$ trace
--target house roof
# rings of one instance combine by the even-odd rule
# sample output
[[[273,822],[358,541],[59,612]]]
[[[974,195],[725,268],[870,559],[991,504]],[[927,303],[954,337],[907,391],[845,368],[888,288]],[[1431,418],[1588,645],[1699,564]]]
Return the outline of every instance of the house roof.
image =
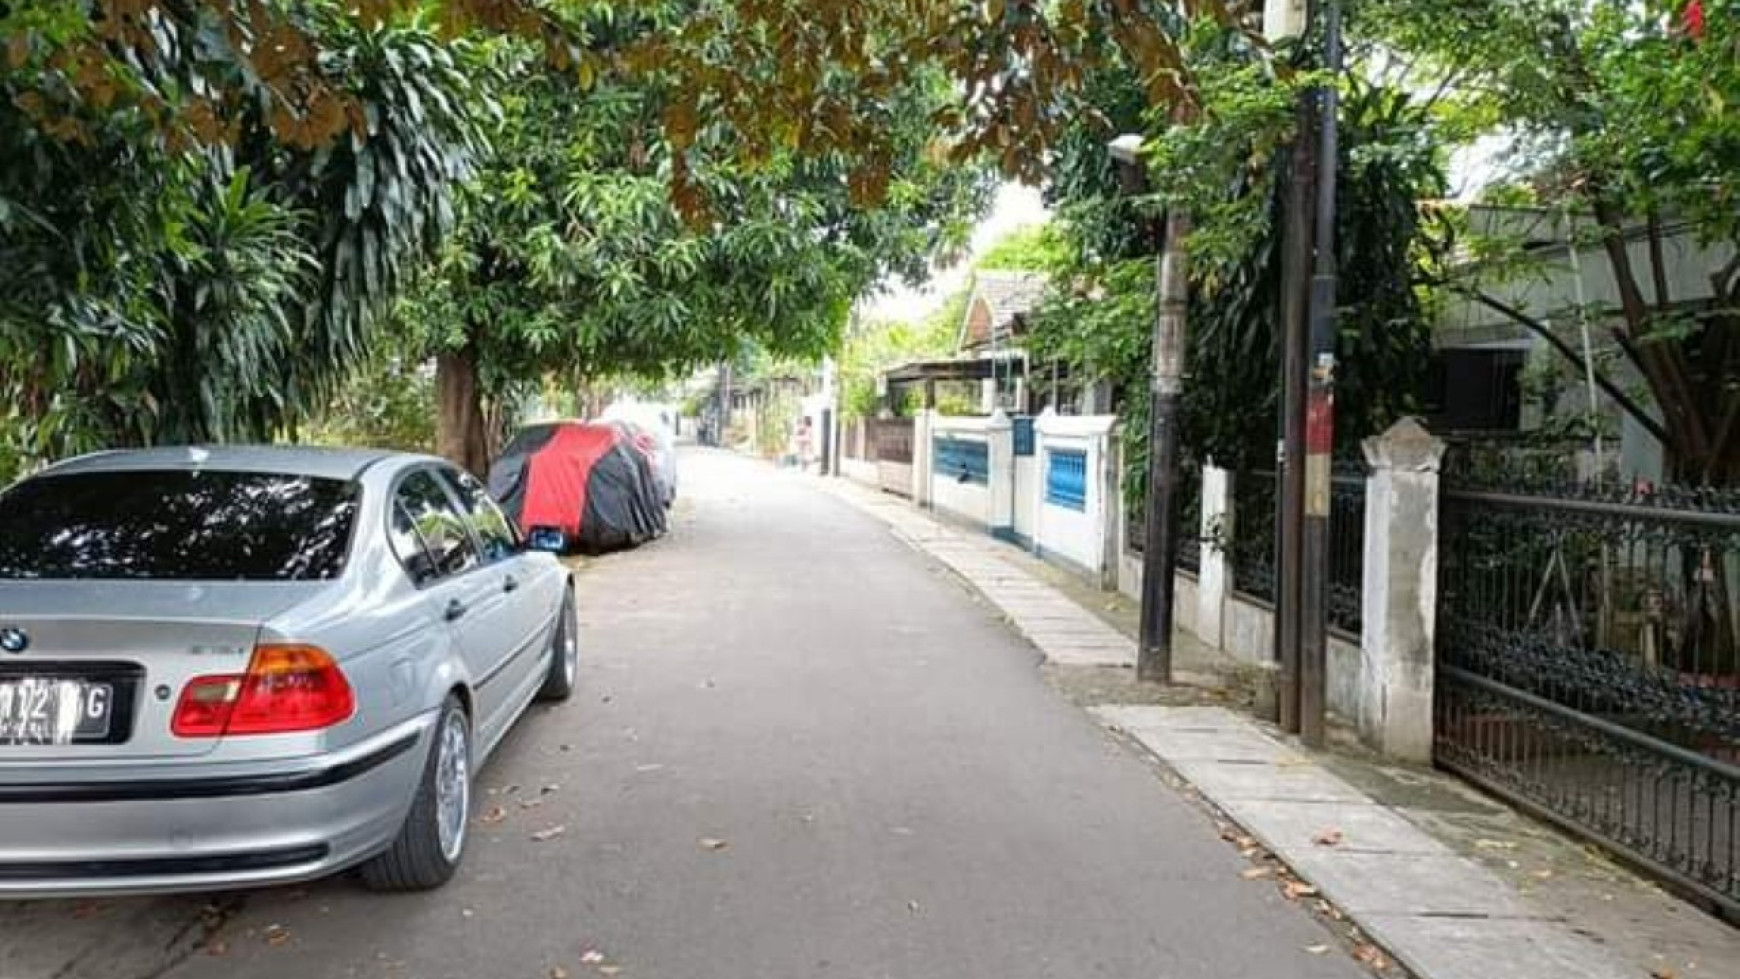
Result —
[[[974,288],[962,326],[959,346],[964,349],[986,345],[998,334],[1016,333],[1017,322],[1034,308],[1043,296],[1047,285],[1047,278],[1043,273],[994,270],[982,270],[975,274]]]

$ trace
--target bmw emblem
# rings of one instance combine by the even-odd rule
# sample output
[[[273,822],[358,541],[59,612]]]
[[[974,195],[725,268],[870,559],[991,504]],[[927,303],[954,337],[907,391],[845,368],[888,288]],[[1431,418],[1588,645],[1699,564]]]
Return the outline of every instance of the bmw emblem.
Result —
[[[29,647],[29,635],[22,630],[14,627],[0,628],[0,649],[7,653],[16,654],[22,653]]]

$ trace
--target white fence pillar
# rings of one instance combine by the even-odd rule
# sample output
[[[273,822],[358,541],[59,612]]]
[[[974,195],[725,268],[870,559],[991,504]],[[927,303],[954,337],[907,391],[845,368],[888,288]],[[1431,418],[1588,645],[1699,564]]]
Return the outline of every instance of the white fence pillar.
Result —
[[[1362,738],[1386,756],[1425,765],[1432,759],[1434,646],[1438,553],[1439,469],[1445,446],[1414,419],[1404,419],[1380,436],[1365,440],[1363,448],[1372,472],[1367,484],[1358,723]]]
[[[1203,467],[1200,493],[1199,560],[1195,632],[1202,641],[1219,649],[1224,637],[1224,615],[1232,584],[1230,557],[1226,549],[1231,540],[1233,514],[1230,472],[1209,463]]]
[[[1014,534],[1015,480],[1013,445],[1013,421],[1000,408],[992,412],[985,426],[987,449],[987,475],[989,502],[987,517],[987,528],[992,535],[1004,539],[1012,539]]]

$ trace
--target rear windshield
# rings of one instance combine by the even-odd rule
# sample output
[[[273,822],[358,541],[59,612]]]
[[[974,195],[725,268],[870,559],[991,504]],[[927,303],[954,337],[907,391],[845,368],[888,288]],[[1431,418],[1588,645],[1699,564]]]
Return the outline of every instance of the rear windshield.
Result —
[[[0,495],[0,579],[144,579],[289,581],[334,578],[343,570],[359,495],[355,483],[295,475],[245,472],[166,470],[48,475],[27,480]]]

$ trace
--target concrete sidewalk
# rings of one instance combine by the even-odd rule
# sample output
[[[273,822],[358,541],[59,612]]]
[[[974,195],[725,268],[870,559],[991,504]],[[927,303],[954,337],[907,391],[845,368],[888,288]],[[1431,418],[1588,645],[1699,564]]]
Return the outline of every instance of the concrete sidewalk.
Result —
[[[1181,705],[1130,679],[1079,698],[1103,723],[1136,741],[1333,903],[1368,936],[1423,979],[1515,979],[1740,976],[1740,933],[1616,866],[1585,846],[1502,806],[1438,772],[1393,767],[1355,748],[1308,754],[1243,714],[1217,707]],[[889,524],[896,535],[949,568],[995,606],[1065,674],[1075,667],[1123,667],[1133,664],[1134,641],[1034,570],[1032,557],[989,537],[943,523],[901,499],[842,480],[827,480],[826,488]],[[1215,685],[1215,670],[1181,675],[1180,680],[1201,688]],[[1215,651],[1194,649],[1195,664],[1211,663]]]

